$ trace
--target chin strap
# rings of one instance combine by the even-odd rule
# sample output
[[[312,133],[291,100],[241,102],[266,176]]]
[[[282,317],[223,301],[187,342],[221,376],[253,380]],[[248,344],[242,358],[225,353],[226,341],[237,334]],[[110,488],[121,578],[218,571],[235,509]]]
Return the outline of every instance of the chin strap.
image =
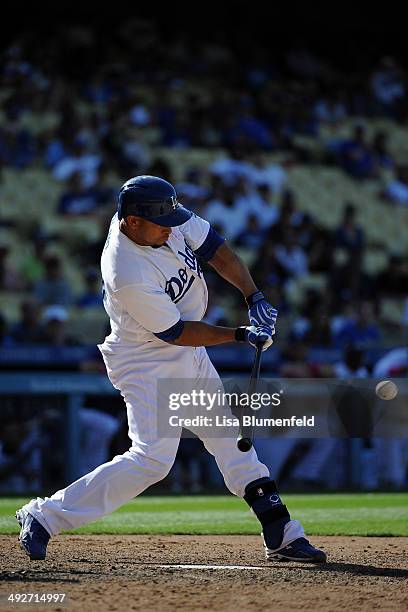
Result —
[[[248,484],[245,490],[244,499],[254,512],[261,524],[263,529],[263,534],[266,546],[273,550],[279,548],[283,541],[284,529],[285,525],[290,521],[290,515],[285,505],[283,504],[278,492],[275,482],[269,478],[261,478]]]

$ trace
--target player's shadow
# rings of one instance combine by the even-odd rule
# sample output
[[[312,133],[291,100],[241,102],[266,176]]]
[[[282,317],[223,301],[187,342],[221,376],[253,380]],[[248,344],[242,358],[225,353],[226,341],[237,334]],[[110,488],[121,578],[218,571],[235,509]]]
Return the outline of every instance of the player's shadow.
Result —
[[[339,572],[346,573],[358,576],[372,576],[379,577],[402,578],[408,579],[408,569],[389,568],[377,567],[371,565],[367,565],[341,562],[329,562],[321,565],[303,565],[302,569],[318,572]],[[299,571],[299,567],[292,566],[288,563],[284,565],[285,569]]]

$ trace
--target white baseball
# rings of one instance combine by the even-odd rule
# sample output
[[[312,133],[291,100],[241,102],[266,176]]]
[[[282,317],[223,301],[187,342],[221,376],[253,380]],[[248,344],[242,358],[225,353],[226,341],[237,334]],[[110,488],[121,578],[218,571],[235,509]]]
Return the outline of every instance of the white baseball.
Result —
[[[395,383],[389,380],[385,380],[378,383],[375,390],[377,395],[380,399],[387,400],[391,400],[395,398],[398,392],[398,388]]]

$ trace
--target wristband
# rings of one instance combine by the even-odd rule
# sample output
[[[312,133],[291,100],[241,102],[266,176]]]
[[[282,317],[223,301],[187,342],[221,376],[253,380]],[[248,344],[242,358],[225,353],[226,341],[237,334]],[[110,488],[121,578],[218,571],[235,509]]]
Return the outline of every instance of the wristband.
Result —
[[[261,300],[266,299],[265,298],[264,294],[260,291],[259,290],[246,297],[245,299],[248,306],[251,307],[257,302]]]
[[[236,342],[246,342],[246,331],[247,327],[245,326],[241,326],[236,328],[234,336]]]

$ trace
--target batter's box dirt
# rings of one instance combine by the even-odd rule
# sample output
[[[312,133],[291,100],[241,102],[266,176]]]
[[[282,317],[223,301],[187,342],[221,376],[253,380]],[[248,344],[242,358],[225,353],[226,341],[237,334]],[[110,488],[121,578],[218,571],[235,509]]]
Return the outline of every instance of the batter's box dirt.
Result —
[[[329,563],[317,566],[303,563],[268,562],[264,560],[260,537],[247,536],[62,536],[51,539],[47,561],[30,562],[20,549],[15,536],[0,536],[0,593],[3,603],[0,610],[17,610],[17,605],[4,605],[4,596],[13,593],[67,593],[67,605],[43,608],[35,605],[36,610],[79,610],[87,612],[142,610],[162,612],[178,610],[251,610],[348,610],[408,610],[408,575],[407,562],[408,538],[317,537],[311,540],[328,554]]]

